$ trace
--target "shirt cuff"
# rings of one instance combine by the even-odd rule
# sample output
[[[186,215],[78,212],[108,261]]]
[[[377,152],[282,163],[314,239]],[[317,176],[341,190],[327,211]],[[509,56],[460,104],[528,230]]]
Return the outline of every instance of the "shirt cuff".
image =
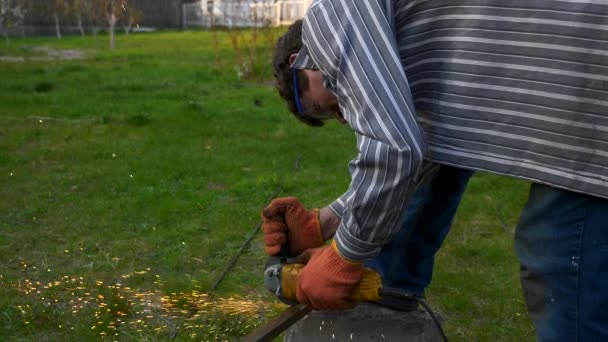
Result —
[[[337,200],[330,204],[329,204],[328,208],[332,211],[334,215],[341,219],[343,215],[344,209],[345,208],[344,203],[341,199],[337,199]]]
[[[356,262],[361,262],[372,258],[379,254],[384,244],[367,242],[356,238],[349,233],[343,224],[341,224],[334,237],[339,254],[345,259]]]

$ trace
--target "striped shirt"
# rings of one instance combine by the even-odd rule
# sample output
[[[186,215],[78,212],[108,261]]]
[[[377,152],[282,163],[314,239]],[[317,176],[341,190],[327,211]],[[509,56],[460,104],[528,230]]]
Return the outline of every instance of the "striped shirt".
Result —
[[[293,65],[298,68],[318,69],[323,73],[327,88],[337,96],[341,111],[356,135],[359,155],[349,163],[352,181],[346,193],[329,206],[342,220],[335,237],[340,253],[351,260],[363,260],[375,256],[398,227],[419,174],[423,160],[518,177],[574,191],[608,198],[608,1],[604,0],[366,0],[317,0],[311,6],[304,20],[302,38],[304,46]]]

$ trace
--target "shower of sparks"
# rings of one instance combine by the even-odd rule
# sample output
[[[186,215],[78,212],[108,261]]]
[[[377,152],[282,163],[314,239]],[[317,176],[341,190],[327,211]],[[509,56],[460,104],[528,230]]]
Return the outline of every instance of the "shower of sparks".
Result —
[[[150,267],[119,276],[117,281],[94,280],[79,276],[64,275],[57,279],[49,281],[42,281],[31,279],[21,279],[16,282],[10,282],[0,274],[0,287],[12,288],[23,295],[30,297],[28,304],[16,305],[24,325],[36,325],[36,310],[44,312],[48,309],[62,317],[61,321],[57,322],[56,329],[63,331],[74,331],[73,318],[90,323],[86,326],[93,332],[108,338],[119,336],[121,331],[134,330],[151,334],[160,334],[172,336],[178,333],[187,333],[190,338],[218,340],[225,340],[252,329],[275,311],[282,308],[282,304],[239,296],[220,298],[201,292],[197,280],[192,280],[194,291],[165,294],[160,289],[164,284],[159,274],[152,274]],[[127,283],[135,277],[144,277],[154,284],[152,289],[144,291],[130,287]],[[22,260],[21,267],[27,269],[33,267]],[[227,320],[233,320],[235,327],[227,326]]]

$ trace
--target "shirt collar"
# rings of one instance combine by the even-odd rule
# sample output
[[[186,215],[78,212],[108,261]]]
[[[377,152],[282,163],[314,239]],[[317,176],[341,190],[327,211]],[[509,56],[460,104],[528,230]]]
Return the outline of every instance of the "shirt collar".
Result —
[[[297,69],[307,69],[318,70],[318,69],[310,55],[306,46],[302,46],[302,47],[298,53],[296,58],[293,63],[291,67]]]
[[[319,70],[319,69],[314,62],[310,55],[306,46],[303,46],[298,53],[291,67],[295,69],[302,69]],[[322,76],[323,86],[328,89],[333,93],[336,94],[335,89],[330,79],[324,73]]]

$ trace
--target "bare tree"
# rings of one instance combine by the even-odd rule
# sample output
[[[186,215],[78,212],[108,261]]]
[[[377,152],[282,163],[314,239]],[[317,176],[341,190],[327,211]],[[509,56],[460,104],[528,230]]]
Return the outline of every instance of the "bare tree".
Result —
[[[128,4],[128,0],[97,0],[101,3],[101,7],[105,14],[106,19],[109,26],[110,44],[110,48],[113,49],[115,48],[115,28],[117,23],[125,14]]]
[[[124,32],[128,36],[134,25],[138,25],[143,19],[143,11],[138,8],[132,4],[126,5],[126,10],[122,21]]]
[[[10,0],[0,0],[0,30],[7,44],[9,43],[8,34],[7,30],[9,26],[12,19],[11,16],[11,7]]]
[[[106,10],[104,6],[105,2],[104,0],[84,0],[83,4],[84,6],[84,11],[89,19],[89,23],[93,36],[97,36],[101,28],[102,24],[105,20]]]
[[[7,28],[10,27],[19,30],[21,38],[25,38],[25,16],[27,13],[27,5],[26,0],[8,0],[9,19],[7,22]]]
[[[4,38],[7,44],[10,42],[9,37],[9,29],[20,28],[22,37],[25,36],[24,25],[24,19],[26,12],[25,5],[26,5],[24,0],[0,0],[0,32]]]
[[[69,12],[69,5],[68,1],[64,0],[53,0],[53,13],[55,24],[56,35],[58,39],[62,39],[61,24],[60,20]]]
[[[228,30],[227,30],[233,49],[235,53],[237,73],[242,74],[241,68],[245,65],[241,48],[239,44],[240,37],[242,32],[238,27],[234,27],[239,24],[239,13],[241,8],[242,2],[241,0],[236,0],[232,2],[224,4],[224,6],[222,10],[224,18],[226,18],[228,22]]]
[[[211,0],[207,2],[207,10],[210,16],[210,28],[212,32],[215,61],[216,67],[220,67],[219,48],[219,40],[216,27],[215,5],[214,1]]]
[[[85,36],[85,32],[83,24],[83,18],[88,12],[87,6],[87,2],[91,2],[88,0],[71,0],[70,7],[70,11],[74,16],[76,20],[77,26],[81,36]]]
[[[106,18],[108,22],[109,26],[110,42],[110,48],[113,49],[115,48],[115,27],[121,13],[119,5],[117,4],[115,0],[106,0],[107,3],[106,8],[107,8],[106,13]]]

